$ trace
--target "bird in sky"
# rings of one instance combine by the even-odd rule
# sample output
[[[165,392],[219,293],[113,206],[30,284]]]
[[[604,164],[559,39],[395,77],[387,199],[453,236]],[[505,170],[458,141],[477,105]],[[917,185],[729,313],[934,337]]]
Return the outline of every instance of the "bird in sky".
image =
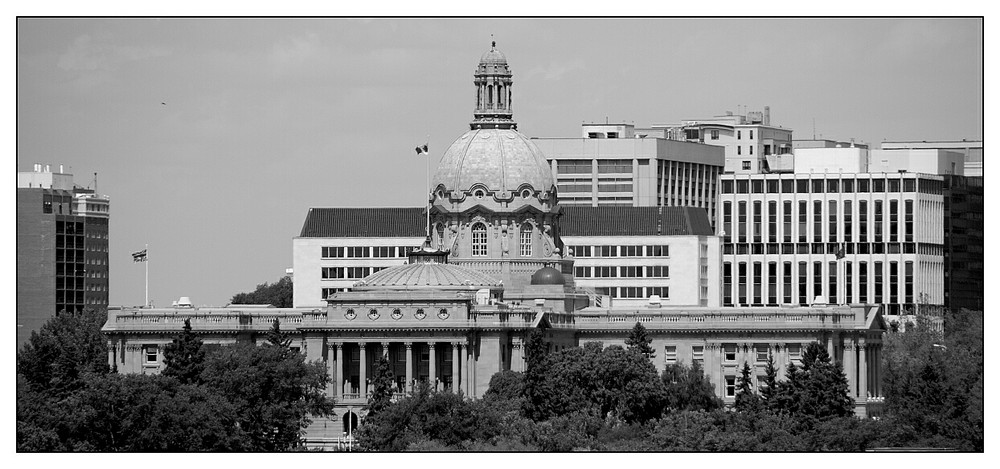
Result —
[[[165,102],[161,102],[161,105],[166,105],[166,103]]]

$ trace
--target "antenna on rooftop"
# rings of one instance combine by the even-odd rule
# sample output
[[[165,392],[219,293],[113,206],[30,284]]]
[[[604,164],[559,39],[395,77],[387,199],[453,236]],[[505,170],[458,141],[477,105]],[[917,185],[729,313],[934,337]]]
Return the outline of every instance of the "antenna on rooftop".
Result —
[[[815,118],[812,119],[813,129],[813,140],[816,140],[816,133],[815,122]]]

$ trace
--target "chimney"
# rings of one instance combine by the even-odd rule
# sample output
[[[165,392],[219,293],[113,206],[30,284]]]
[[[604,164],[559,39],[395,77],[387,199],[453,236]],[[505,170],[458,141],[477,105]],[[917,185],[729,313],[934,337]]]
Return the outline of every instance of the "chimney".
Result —
[[[764,108],[763,125],[769,126],[770,124],[770,113],[769,106],[765,106]]]

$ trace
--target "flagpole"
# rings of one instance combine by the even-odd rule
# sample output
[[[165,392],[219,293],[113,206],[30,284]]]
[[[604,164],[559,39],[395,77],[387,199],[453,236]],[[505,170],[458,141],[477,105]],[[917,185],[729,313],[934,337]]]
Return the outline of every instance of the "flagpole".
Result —
[[[148,283],[148,264],[149,266],[148,257],[148,242],[145,246],[144,252],[146,256],[144,264],[145,264],[145,307],[149,307]]]
[[[426,156],[426,179],[425,177],[426,189],[425,196],[427,199],[425,203],[426,209],[426,238],[430,243],[430,229],[429,214],[431,206],[431,202],[429,186],[430,182],[429,177],[429,163],[430,155],[429,157],[429,150]],[[429,135],[428,133],[427,138],[425,145],[429,146]]]

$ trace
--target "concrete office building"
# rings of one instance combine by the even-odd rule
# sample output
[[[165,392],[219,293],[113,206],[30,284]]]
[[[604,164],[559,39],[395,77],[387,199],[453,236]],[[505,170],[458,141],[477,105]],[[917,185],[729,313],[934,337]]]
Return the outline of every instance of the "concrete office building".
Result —
[[[709,145],[664,139],[637,134],[632,124],[583,124],[583,136],[575,138],[546,137],[532,139],[548,160],[559,190],[560,204],[565,206],[578,205],[600,206],[621,205],[640,207],[658,206],[669,207],[697,207],[707,210],[710,221],[715,219],[718,174],[721,174],[725,158],[723,149]]]
[[[955,140],[931,141],[885,141],[881,143],[880,149],[887,150],[926,149],[941,150],[953,152],[961,154],[964,160],[964,170],[961,175],[969,177],[983,177],[983,140],[964,140],[959,141]]]
[[[108,303],[108,242],[109,198],[74,184],[72,174],[64,173],[61,167],[56,173],[47,165],[36,164],[32,172],[18,172],[17,180],[17,342],[20,347],[47,319],[64,312],[76,313],[87,307],[106,307]]]

